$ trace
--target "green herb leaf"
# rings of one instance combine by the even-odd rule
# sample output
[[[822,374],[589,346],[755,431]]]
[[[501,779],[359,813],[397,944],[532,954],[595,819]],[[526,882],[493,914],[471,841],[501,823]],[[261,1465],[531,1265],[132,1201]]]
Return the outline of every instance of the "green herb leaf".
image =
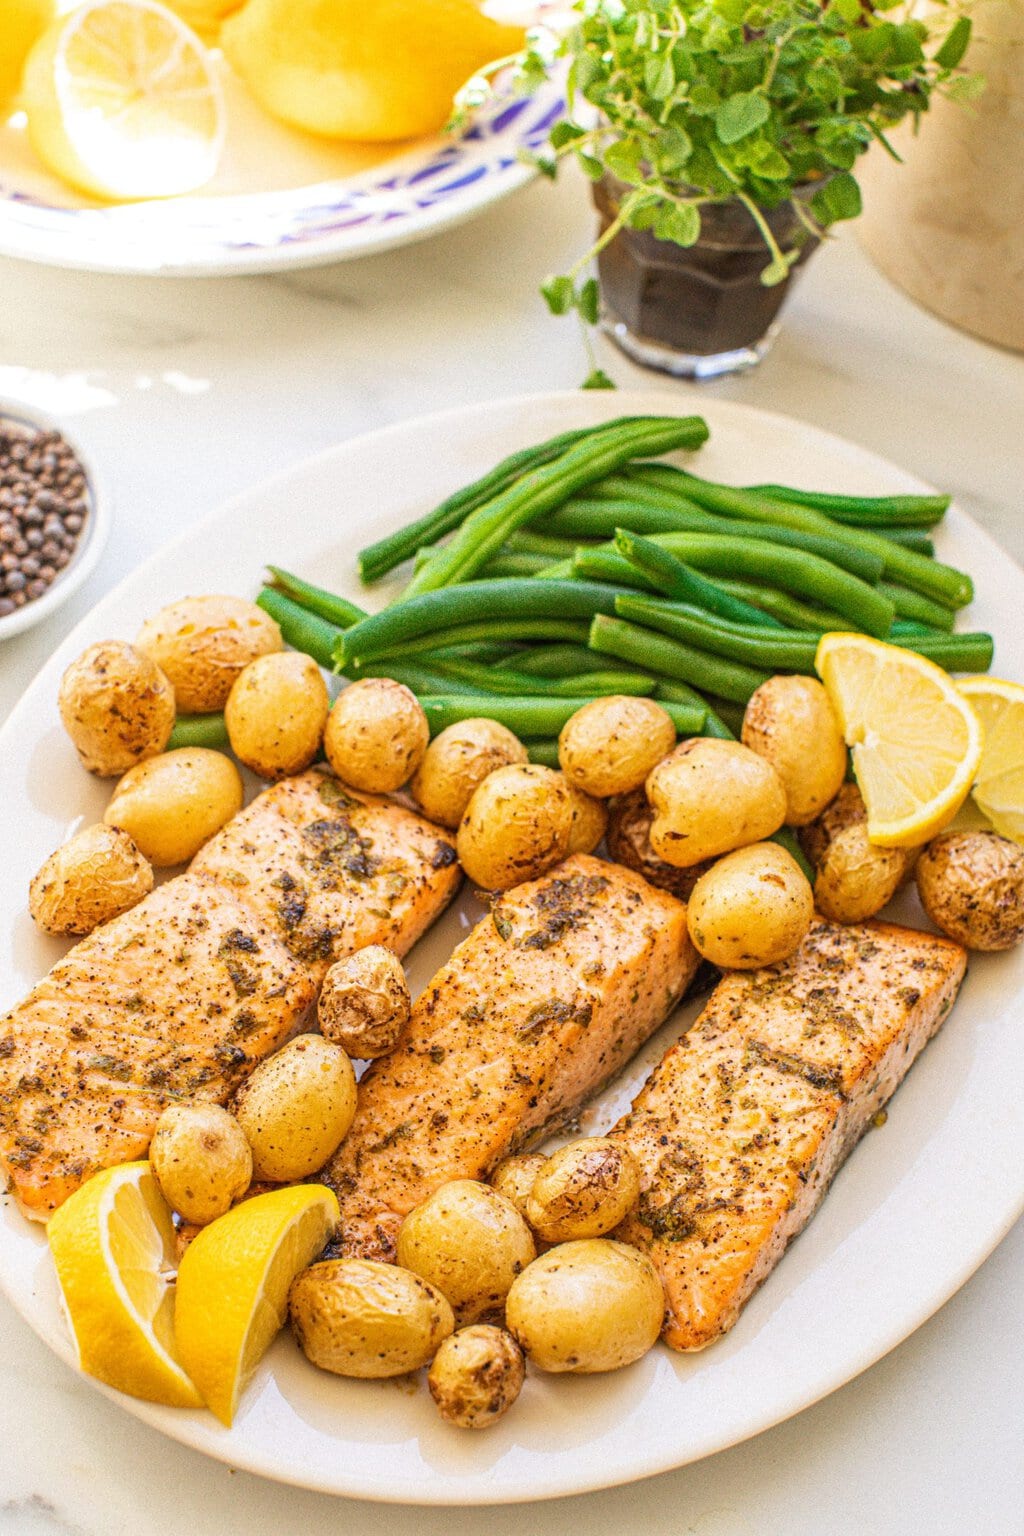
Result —
[[[605,390],[618,388],[613,381],[601,368],[594,368],[581,385],[581,389]]]
[[[658,212],[654,224],[654,231],[659,238],[671,241],[683,247],[689,247],[695,244],[700,235],[701,221],[699,209],[693,205],[684,203],[663,206]]]
[[[546,279],[541,286],[541,292],[547,303],[552,314],[563,315],[569,312],[573,307],[575,297],[572,279],[567,276],[553,276]]]
[[[599,317],[600,299],[598,282],[594,277],[586,281],[580,288],[576,297],[576,307],[583,320],[590,324],[596,324]]]
[[[972,32],[972,19],[967,16],[960,16],[954,24],[942,45],[934,56],[934,62],[944,69],[954,69],[963,59],[970,41]]]
[[[862,206],[860,188],[855,178],[847,172],[837,175],[818,189],[811,201],[811,210],[822,225],[827,226],[839,221],[859,216]]]
[[[716,111],[715,122],[718,137],[723,144],[730,145],[737,142],[760,127],[770,117],[770,107],[765,97],[757,92],[737,92],[723,101]]]

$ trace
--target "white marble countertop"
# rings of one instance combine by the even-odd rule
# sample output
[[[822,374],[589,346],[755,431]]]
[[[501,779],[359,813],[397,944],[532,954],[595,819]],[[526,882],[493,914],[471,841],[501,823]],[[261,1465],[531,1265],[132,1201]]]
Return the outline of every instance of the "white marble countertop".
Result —
[[[578,384],[589,369],[575,324],[549,318],[535,291],[540,276],[565,267],[584,246],[590,221],[581,187],[568,182],[531,187],[475,222],[421,245],[355,264],[266,278],[181,281],[95,277],[0,261],[0,396],[20,397],[59,415],[98,462],[116,503],[114,533],[98,570],[65,609],[0,649],[0,720],[59,639],[98,597],[160,544],[228,496],[308,454],[369,428],[446,406]],[[597,1536],[636,1531],[658,1536],[1012,1535],[1024,1532],[1024,1386],[1024,1225],[1019,1224],[967,1286],[901,1347],[859,1379],[784,1425],[702,1463],[631,1487],[555,1503],[481,1511],[404,1509],[336,1500],[271,1484],[182,1450],[127,1416],[57,1362],[0,1297],[0,1534],[22,1536],[63,1531],[95,1536],[347,1531],[352,1536],[465,1536],[527,1529],[541,1536],[584,1525]],[[1021,499],[1024,358],[976,342],[923,313],[875,273],[848,233],[808,267],[773,352],[755,373],[704,388],[805,419],[869,446],[955,494],[1019,560],[1024,556]],[[599,341],[600,361],[624,390],[652,380]]]

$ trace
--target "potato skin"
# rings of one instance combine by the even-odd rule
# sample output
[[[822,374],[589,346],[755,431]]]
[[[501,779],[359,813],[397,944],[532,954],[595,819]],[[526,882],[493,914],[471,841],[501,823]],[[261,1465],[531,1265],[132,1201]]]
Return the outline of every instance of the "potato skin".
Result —
[[[356,1080],[349,1058],[340,1047],[316,1034],[298,1035],[258,1066],[236,1096],[234,1111],[252,1149],[254,1178],[293,1183],[321,1169],[351,1127],[356,1107]]]
[[[458,857],[468,877],[485,890],[501,890],[543,874],[566,856],[573,827],[573,803],[567,783],[558,772],[539,765],[518,763],[493,771],[474,791],[457,832]]]
[[[228,1111],[215,1104],[170,1104],[159,1117],[148,1156],[161,1189],[170,1206],[189,1223],[204,1226],[225,1212],[249,1190],[252,1176],[252,1153],[241,1126]]]
[[[608,813],[604,802],[586,793],[566,778],[566,783],[572,801],[573,817],[566,857],[577,853],[592,854],[605,836],[608,821]]]
[[[124,829],[154,866],[163,867],[185,863],[192,859],[206,841],[241,809],[244,789],[236,766],[226,755],[206,748],[180,748],[146,760],[128,771],[118,783],[104,815],[106,824]]]
[[[429,726],[423,710],[414,694],[405,686],[389,678],[373,678],[353,682],[339,695],[328,716],[323,745],[329,764],[343,782],[363,791],[386,793],[397,790],[409,780],[424,758],[429,739]]]
[[[812,888],[791,854],[771,841],[748,845],[722,857],[698,880],[688,904],[687,919],[692,942],[704,958],[724,969],[751,969],[776,963],[794,953],[810,928],[814,913]]]
[[[818,867],[814,888],[815,906],[824,917],[840,923],[857,923],[875,916],[896,894],[907,869],[907,850],[874,846],[868,839],[866,822],[857,821],[844,828],[829,843]]]
[[[525,1376],[525,1362],[519,1346],[506,1330],[487,1324],[478,1324],[460,1330],[443,1341],[437,1351],[427,1376],[428,1388],[442,1418],[456,1427],[477,1430],[489,1427],[505,1414],[519,1396]]]
[[[100,824],[83,829],[49,857],[29,883],[29,912],[40,928],[51,935],[83,935],[133,907],[153,889],[153,870],[126,831]]]
[[[684,900],[688,900],[696,882],[711,865],[712,860],[705,860],[686,868],[679,868],[659,858],[654,854],[650,841],[650,828],[654,818],[654,812],[642,787],[626,795],[613,798],[608,807],[609,816],[606,840],[609,856],[615,861],[635,870],[652,884]]]
[[[656,1342],[664,1320],[664,1294],[656,1270],[645,1254],[625,1244],[604,1237],[561,1244],[536,1259],[513,1284],[506,1305],[507,1327],[534,1365],[543,1371],[587,1374],[617,1369],[643,1356]]]
[[[169,604],[142,625],[135,642],[137,649],[151,658],[170,678],[179,714],[210,713],[223,709],[233,684],[244,667],[260,656],[281,651],[283,642],[277,622],[250,600],[226,594],[208,594],[183,598]]]
[[[774,676],[755,690],[747,705],[742,726],[741,742],[773,765],[783,784],[787,797],[786,823],[795,827],[809,823],[834,799],[844,781],[847,765],[847,750],[843,735],[825,688],[817,679],[805,676]]]
[[[360,1259],[326,1260],[308,1267],[293,1282],[289,1297],[290,1320],[299,1346],[314,1365],[338,1375],[366,1379],[378,1379],[405,1374],[427,1364],[454,1328],[452,1310],[444,1296],[425,1280],[395,1265]]]
[[[375,1059],[393,1050],[409,1020],[412,1000],[402,963],[394,952],[381,945],[370,945],[335,963],[327,972],[318,1003],[318,1022],[323,1035],[343,1048],[349,1056],[361,1060]]]
[[[693,738],[682,743],[648,775],[646,793],[655,813],[650,830],[650,844],[656,856],[682,869],[770,836],[785,822],[786,796],[783,784],[772,765],[738,742],[709,738]]]
[[[538,1172],[526,1202],[525,1217],[535,1232],[545,1243],[601,1237],[617,1226],[640,1197],[640,1171],[634,1157],[623,1144],[604,1137],[582,1138],[554,1152]]]
[[[490,1176],[490,1184],[497,1192],[510,1201],[525,1219],[526,1203],[536,1178],[549,1161],[543,1153],[521,1153],[505,1158],[495,1167]]]
[[[298,652],[276,652],[254,659],[241,671],[231,688],[223,713],[232,751],[252,771],[265,779],[275,779],[300,772],[310,764],[319,752],[330,704],[326,683],[313,658]]]
[[[164,751],[176,718],[173,686],[154,661],[123,641],[102,641],[87,648],[63,673],[58,698],[60,717],[85,768],[101,777],[117,777],[145,759]]]
[[[471,1323],[502,1304],[514,1280],[535,1257],[536,1249],[530,1230],[515,1206],[487,1184],[465,1179],[447,1182],[408,1213],[398,1232],[397,1257],[399,1264],[428,1280],[447,1298],[459,1323]]]
[[[626,793],[642,785],[650,772],[676,745],[676,732],[671,716],[653,700],[629,696],[610,695],[590,702],[579,709],[566,723],[559,736],[559,764],[568,779],[587,794],[599,798]]]
[[[798,836],[801,846],[808,861],[815,869],[819,867],[829,844],[846,827],[866,821],[867,817],[866,808],[858,786],[851,781],[843,783],[835,796],[813,821],[800,828]]]
[[[990,830],[944,833],[927,845],[916,866],[916,880],[921,902],[929,918],[947,935],[969,948],[984,951],[999,951],[1011,948],[1024,938],[1024,850],[1016,843]]]
[[[474,791],[490,772],[510,764],[525,764],[528,760],[527,749],[510,730],[496,721],[485,718],[475,718],[448,726],[431,741],[410,785],[411,791],[427,818],[451,829],[458,827]]]

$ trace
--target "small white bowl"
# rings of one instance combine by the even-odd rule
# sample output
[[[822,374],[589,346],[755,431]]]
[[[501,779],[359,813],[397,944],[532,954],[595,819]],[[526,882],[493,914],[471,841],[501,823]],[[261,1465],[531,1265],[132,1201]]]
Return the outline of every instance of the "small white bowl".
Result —
[[[0,398],[0,426],[11,424],[35,430],[59,431],[71,448],[84,472],[89,506],[89,513],[78,543],[70,560],[43,595],[0,619],[0,642],[29,628],[50,615],[76,591],[93,571],[109,536],[110,515],[108,502],[100,487],[94,464],[61,423],[43,412],[23,403]]]

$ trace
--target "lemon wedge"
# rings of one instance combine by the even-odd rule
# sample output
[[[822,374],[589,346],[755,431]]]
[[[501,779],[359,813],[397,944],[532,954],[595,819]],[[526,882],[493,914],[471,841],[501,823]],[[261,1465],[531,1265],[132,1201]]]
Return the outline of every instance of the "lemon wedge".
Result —
[[[979,717],[984,737],[984,745],[973,788],[973,800],[999,833],[1024,843],[1024,686],[983,675],[959,680],[957,687]]]
[[[160,1192],[148,1162],[133,1162],[96,1174],[62,1204],[51,1218],[46,1232],[83,1371],[132,1396],[173,1406],[200,1407],[202,1400],[175,1356],[173,1323],[174,1235],[170,1211]]]
[[[215,173],[226,129],[222,93],[203,43],[174,13],[150,0],[90,0],[54,22],[32,49],[23,72],[22,95],[32,146],[50,170],[85,194],[112,201],[168,197],[197,190]]]
[[[210,1410],[228,1427],[232,1423],[242,1392],[286,1318],[288,1292],[294,1278],[319,1254],[339,1221],[339,1209],[335,1195],[323,1185],[295,1185],[252,1197],[203,1228],[187,1249],[179,1268],[175,1321],[177,1351]]]
[[[9,108],[18,91],[25,61],[33,45],[51,23],[55,10],[55,0],[0,0],[0,110]]]
[[[854,772],[867,809],[869,841],[883,846],[912,847],[925,842],[950,822],[970,791],[982,752],[982,730],[973,708],[946,672],[924,657],[860,634],[830,633],[821,637],[814,664],[835,708],[848,745],[852,748]]]
[[[240,8],[245,0],[166,0],[168,8],[172,10],[203,39],[211,42],[215,40],[225,18]]]

